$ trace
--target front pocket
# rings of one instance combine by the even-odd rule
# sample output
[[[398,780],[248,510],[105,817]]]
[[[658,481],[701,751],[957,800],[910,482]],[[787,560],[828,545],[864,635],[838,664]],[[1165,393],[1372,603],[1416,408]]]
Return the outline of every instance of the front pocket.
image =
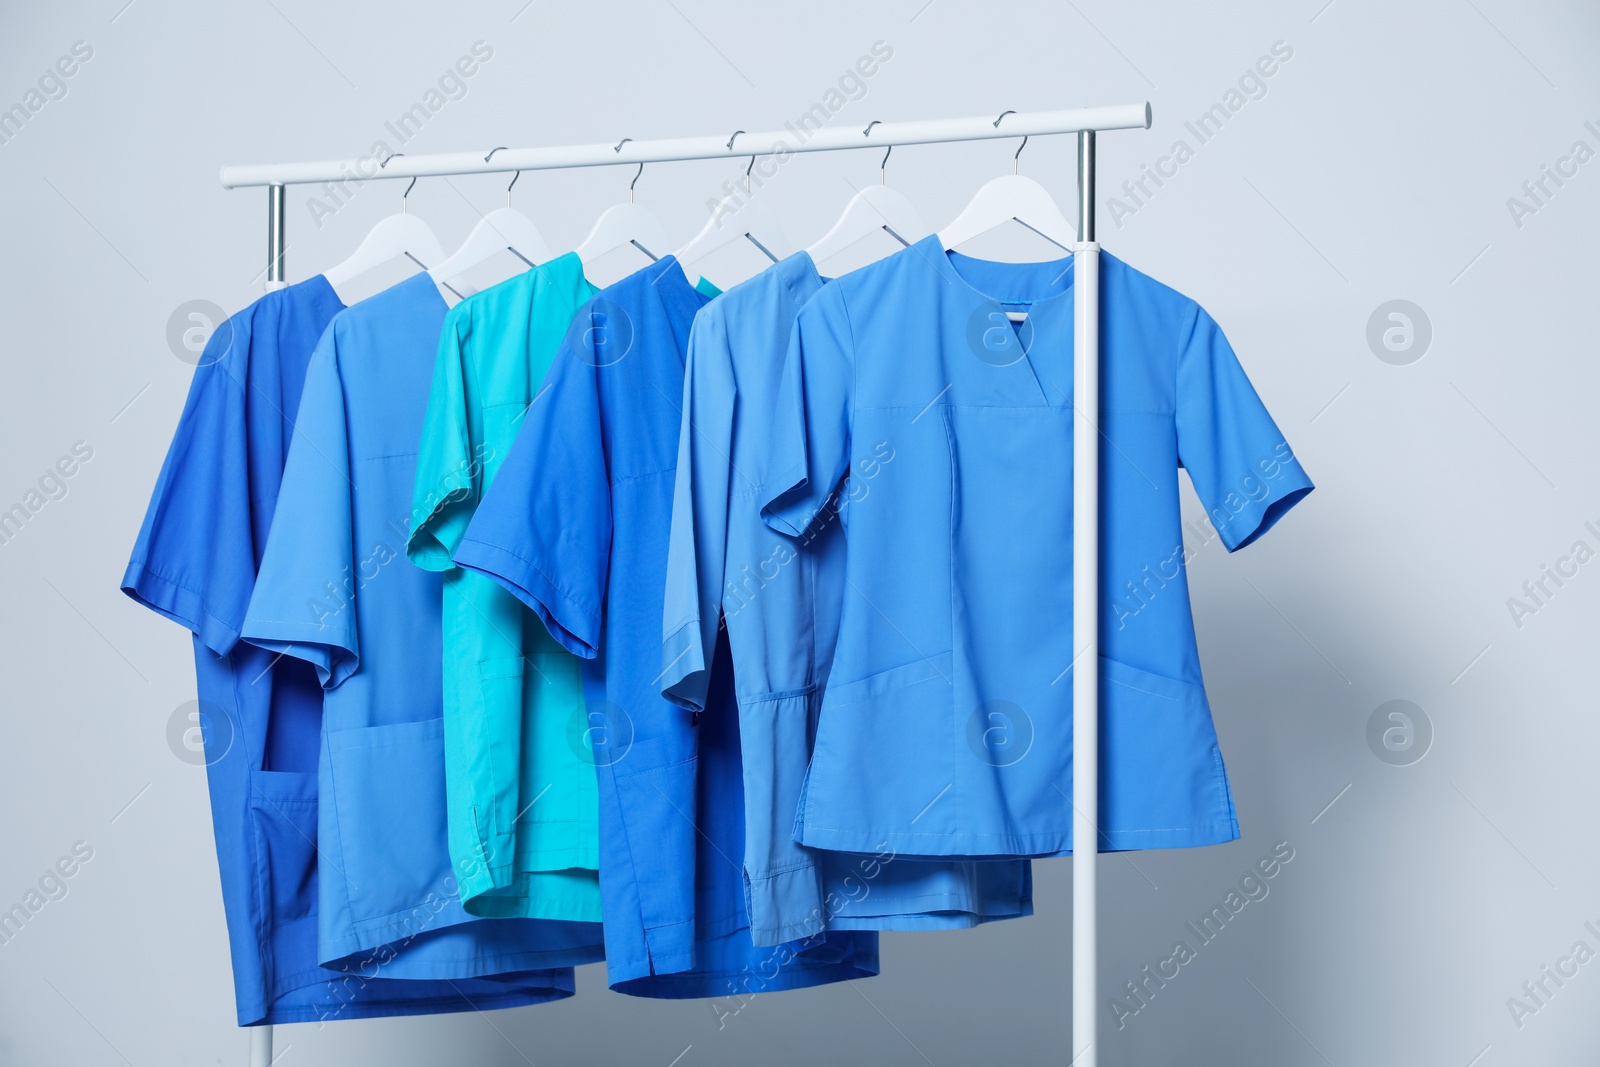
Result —
[[[811,829],[886,833],[894,831],[934,834],[955,832],[957,803],[935,803],[957,784],[954,697],[951,653],[947,651],[846,683],[829,687],[823,699],[812,758],[803,789],[798,816],[802,834]]]
[[[317,852],[317,779],[314,773],[252,770],[249,781],[248,816],[256,859],[254,865],[267,929],[311,915],[316,901]]]
[[[1100,657],[1102,825],[1108,832],[1126,829],[1133,836],[1116,847],[1139,847],[1138,833],[1158,837],[1163,832],[1193,830],[1233,823],[1234,812],[1209,705],[1202,687]]]
[[[332,731],[326,734],[331,790],[324,802],[334,804],[352,918],[358,923],[379,919],[455,897],[456,889],[446,845],[446,809],[442,718],[414,722]]]

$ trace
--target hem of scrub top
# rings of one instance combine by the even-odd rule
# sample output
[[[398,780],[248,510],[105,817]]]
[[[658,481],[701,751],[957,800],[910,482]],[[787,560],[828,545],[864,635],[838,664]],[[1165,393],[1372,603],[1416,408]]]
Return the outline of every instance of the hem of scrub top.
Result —
[[[603,957],[603,945],[580,944],[547,949],[525,949],[488,953],[475,943],[470,933],[473,923],[496,923],[503,920],[478,919],[468,916],[466,920],[431,933],[464,934],[462,947],[454,958],[422,960],[406,957],[406,948],[418,939],[393,939],[355,947],[319,961],[331,973],[361,978],[365,970],[377,966],[385,978],[412,980],[455,980],[485,978],[504,974],[550,970],[600,961]],[[349,961],[350,970],[342,966],[341,961]]]
[[[577,868],[570,871],[519,872],[511,883],[488,893],[461,894],[462,906],[469,914],[481,918],[527,918],[589,923],[601,923],[602,905],[597,872],[591,869]]]
[[[507,589],[538,616],[552,637],[568,651],[581,658],[592,659],[597,655],[600,632],[600,618],[567,594],[532,562],[506,548],[465,536],[452,557],[460,568],[485,575]]]
[[[557,968],[453,980],[438,980],[438,990],[427,990],[433,980],[371,979],[323,969],[277,995],[268,1009],[254,1002],[248,1011],[241,1008],[238,1013],[239,1027],[449,1013],[543,1004],[575,996],[575,979],[571,968]],[[368,1000],[340,1000],[334,998],[314,1004],[285,1005],[280,1002],[316,985],[336,986],[350,980],[362,981],[367,986],[389,987],[401,994],[393,998],[378,997]]]
[[[710,678],[705,660],[700,618],[696,617],[682,624],[662,641],[661,695],[680,708],[694,712],[704,711]]]
[[[600,903],[553,901],[533,896],[479,896],[463,901],[463,908],[473,917],[484,919],[529,919],[588,924],[598,926],[603,920]],[[596,944],[602,944],[597,935]]]
[[[210,650],[221,657],[227,655],[237,643],[240,635],[237,628],[211,610],[204,595],[152,570],[144,561],[130,561],[120,587],[132,599],[197,635]]]
[[[550,873],[566,871],[586,871],[593,875],[597,874],[599,862],[598,844],[553,848],[540,848],[520,849],[516,851],[513,867],[515,875]],[[540,825],[553,826],[557,824],[546,823]]]
[[[958,860],[1031,859],[1072,855],[1070,831],[1023,834],[992,834],[988,835],[859,831],[803,827],[798,842],[808,847],[829,851],[863,853],[893,848],[898,859]],[[1159,849],[1201,847],[1237,840],[1240,835],[1236,820],[1185,827],[1144,830],[1100,830],[1102,853]],[[936,853],[921,851],[931,839],[945,844],[953,851]],[[959,851],[956,846],[982,843],[986,851]]]
[[[837,915],[829,920],[828,930],[850,930],[905,931],[972,928],[989,923],[1029,917],[1034,914],[1032,899],[1008,903],[1005,910],[992,906],[981,909],[970,904],[962,904],[943,910],[937,908],[875,915]]]
[[[781,965],[776,975],[769,977],[758,972],[757,968],[777,963],[775,952],[754,967],[747,965],[733,971],[703,972],[688,971],[648,976],[614,982],[609,987],[615,992],[631,996],[654,999],[700,999],[783,991],[877,976],[880,970],[877,948],[857,945],[845,960],[810,963],[796,957]]]
[[[1032,899],[997,901],[975,900],[943,894],[931,894],[926,897],[892,902],[905,909],[892,912],[863,913],[853,908],[846,912],[836,912],[827,918],[826,931],[923,931],[972,928],[989,923],[1033,916],[1034,911]],[[757,946],[769,946],[815,935],[818,931],[813,923],[798,921],[770,928],[751,928],[752,939]]]

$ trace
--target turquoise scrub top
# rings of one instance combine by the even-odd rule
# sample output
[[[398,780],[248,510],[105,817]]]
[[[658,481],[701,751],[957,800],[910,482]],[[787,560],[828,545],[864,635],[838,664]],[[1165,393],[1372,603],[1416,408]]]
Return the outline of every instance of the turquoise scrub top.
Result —
[[[474,915],[599,921],[598,796],[591,758],[567,740],[568,730],[584,716],[578,660],[549,636],[540,620],[494,580],[455,567],[449,558],[516,437],[517,431],[577,308],[599,290],[585,279],[579,257],[571,252],[465,299],[450,310],[444,323],[418,456],[412,515],[419,518],[406,546],[412,562],[443,575],[443,721],[450,849],[465,906]]]
[[[824,284],[808,254],[800,251],[724,294],[699,311],[690,334],[667,570],[661,686],[669,698],[690,710],[704,710],[719,628],[726,626],[739,711],[745,803],[745,882],[754,942],[771,945],[826,929],[922,929],[969,927],[985,921],[1032,914],[1029,861],[899,861],[886,841],[871,857],[842,855],[801,846],[793,838],[794,820],[837,637],[844,588],[846,543],[837,514],[893,465],[893,451],[876,456],[848,479],[800,544],[764,525],[760,513],[768,428],[777,404],[785,354],[797,313]]]
[[[877,460],[883,469],[842,514],[848,549],[840,633],[796,822],[797,840],[815,848],[869,852],[887,840],[901,854],[1041,857],[1071,850],[1073,425],[1073,263],[991,263],[951,252],[932,237],[822,288],[800,311],[771,432],[771,473],[762,489],[769,524],[795,537],[804,533],[845,471]],[[1182,466],[1230,552],[1256,540],[1313,487],[1216,324],[1194,301],[1101,253],[1100,554],[1101,845],[1108,850],[1205,845],[1237,838],[1238,824],[1202,680],[1185,578],[1177,471]]]
[[[576,735],[592,747],[600,791],[601,868],[608,981],[618,991],[653,997],[709,997],[798,987],[876,974],[877,934],[832,932],[771,947],[753,945],[743,890],[743,796],[737,711],[729,685],[712,685],[705,714],[696,716],[661,697],[659,677],[661,625],[686,346],[693,318],[710,298],[690,285],[674,258],[668,257],[601,291],[575,318],[541,392],[454,555],[457,564],[495,577],[540,615],[550,633],[583,659],[586,725]]]
[[[344,306],[321,275],[265,296],[215,329],[200,361],[121,587],[128,595],[192,631],[199,698],[196,724],[201,732],[240,1026],[510,1007],[572,995],[572,971],[525,971],[508,979],[397,979],[386,971],[347,973],[318,965],[319,884],[341,875],[318,850],[319,812],[332,807],[332,798],[319,795],[318,764],[324,697],[312,665],[239,640],[277,504],[309,362],[325,327]],[[411,950],[403,942],[383,947],[398,958]]]
[[[602,954],[597,924],[531,919],[476,919],[464,910],[448,852],[442,693],[442,576],[413,566],[404,559],[421,433],[446,305],[430,277],[421,273],[336,315],[319,342],[309,367],[277,509],[243,628],[244,639],[311,664],[324,691],[317,845],[322,862],[318,901],[320,961],[362,976],[449,979],[507,974],[591,961]]]

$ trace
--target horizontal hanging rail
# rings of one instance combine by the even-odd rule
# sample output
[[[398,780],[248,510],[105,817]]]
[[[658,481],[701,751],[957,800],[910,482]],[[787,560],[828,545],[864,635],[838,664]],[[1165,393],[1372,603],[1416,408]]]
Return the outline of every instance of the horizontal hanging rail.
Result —
[[[476,152],[394,156],[380,171],[375,157],[345,160],[225,166],[221,170],[221,184],[227,188],[315,183],[381,176],[387,178],[456,175],[719,158],[981,140],[1105,130],[1150,128],[1151,105],[1143,103],[1041,112],[1009,112],[999,124],[992,116],[900,122],[875,122],[865,134],[853,126],[807,129],[792,123],[782,130],[682,138],[521,149],[500,149],[488,160]]]

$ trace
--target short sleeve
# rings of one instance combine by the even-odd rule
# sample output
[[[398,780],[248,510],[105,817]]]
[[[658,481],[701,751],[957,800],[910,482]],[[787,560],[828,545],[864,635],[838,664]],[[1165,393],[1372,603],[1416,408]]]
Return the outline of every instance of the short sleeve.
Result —
[[[256,548],[253,531],[246,393],[251,338],[249,313],[240,313],[212,335],[194,375],[183,412],[155,488],[121,587],[131,597],[192,631],[217,655],[226,655],[237,642],[256,576]]]
[[[542,390],[528,410],[518,434],[453,555],[456,565],[488,575],[507,588],[540,617],[550,634],[572,653],[589,659],[597,655],[610,558],[612,510],[596,359],[588,346],[590,316],[581,311],[556,356]]]
[[[795,536],[803,534],[849,466],[853,374],[853,350],[847,311],[838,285],[826,285],[800,310],[790,341],[765,452],[762,519],[776,531]]]
[[[672,508],[663,622],[662,692],[669,700],[692,711],[704,711],[721,610],[721,592],[727,549],[730,495],[733,490],[732,444],[736,392],[728,340],[720,316],[703,310],[691,327],[686,358],[684,395]]]
[[[442,331],[419,451],[411,521],[414,525],[407,542],[407,555],[415,564],[431,571],[451,570],[451,557],[471,519],[481,483],[481,471],[474,463],[466,390],[465,303],[453,308]]]
[[[1226,547],[1232,552],[1256,540],[1314,487],[1250,382],[1218,325],[1204,310],[1196,307],[1191,331],[1177,358],[1176,423],[1179,460]]]
[[[324,688],[334,688],[356,670],[359,655],[354,597],[358,596],[354,567],[352,497],[345,400],[337,359],[338,321],[325,330],[310,363],[276,509],[242,634],[250,643],[312,663]]]

